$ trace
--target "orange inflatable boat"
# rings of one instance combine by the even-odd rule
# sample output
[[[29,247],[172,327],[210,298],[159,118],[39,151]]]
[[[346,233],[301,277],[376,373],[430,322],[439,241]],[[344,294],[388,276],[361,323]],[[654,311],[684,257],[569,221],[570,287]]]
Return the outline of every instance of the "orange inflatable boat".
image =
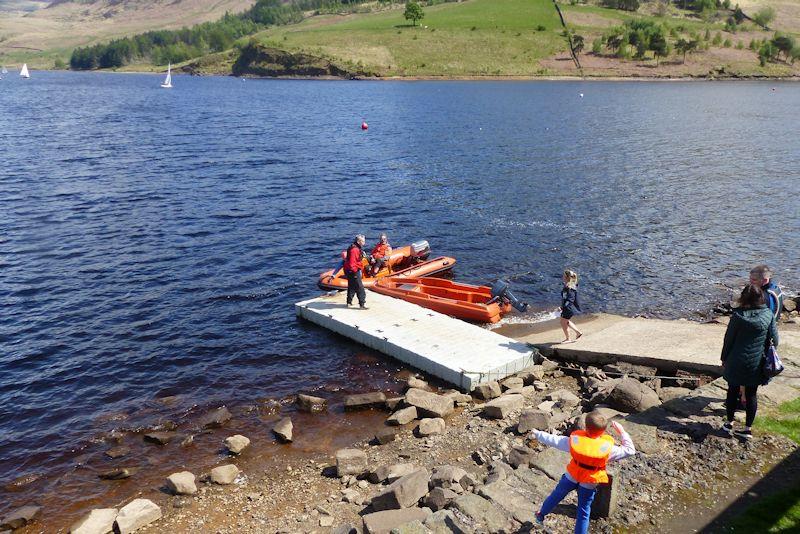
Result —
[[[429,259],[430,249],[428,242],[423,240],[415,242],[408,246],[393,249],[389,260],[375,276],[366,276],[366,268],[369,264],[367,260],[362,260],[365,270],[362,280],[365,287],[372,287],[376,281],[388,276],[399,277],[425,277],[451,269],[457,261],[453,258],[445,256]],[[318,286],[323,289],[343,290],[347,289],[347,282],[342,265],[319,274]]]
[[[509,312],[513,306],[506,299],[493,297],[492,288],[488,286],[478,286],[454,282],[449,280],[433,278],[399,277],[390,276],[380,279],[370,288],[375,292],[407,301],[438,312],[469,321],[494,323],[499,321],[502,314]]]

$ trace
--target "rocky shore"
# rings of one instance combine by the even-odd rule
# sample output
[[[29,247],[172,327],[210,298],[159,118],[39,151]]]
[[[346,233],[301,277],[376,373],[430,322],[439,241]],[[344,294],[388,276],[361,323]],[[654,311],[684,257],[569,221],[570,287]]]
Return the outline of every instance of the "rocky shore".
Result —
[[[611,470],[615,481],[598,495],[594,510],[593,532],[607,532],[619,528],[639,532],[669,531],[670,520],[690,505],[695,516],[700,495],[709,502],[726,487],[718,481],[742,482],[757,478],[797,448],[789,439],[759,434],[750,442],[739,442],[718,430],[722,422],[725,385],[719,378],[682,376],[664,379],[656,368],[619,364],[606,365],[603,369],[555,362],[539,357],[540,363],[499,383],[483,384],[469,395],[452,390],[436,390],[419,377],[409,377],[405,394],[390,398],[380,391],[351,395],[345,399],[345,411],[385,410],[386,422],[376,427],[372,438],[334,452],[309,459],[291,458],[261,472],[249,472],[238,464],[239,453],[255,445],[244,435],[231,435],[223,440],[224,454],[218,465],[205,474],[163,466],[164,480],[160,488],[143,488],[139,496],[116,507],[92,509],[68,531],[82,534],[114,532],[371,532],[516,532],[533,530],[533,513],[564,471],[567,454],[526,441],[526,435],[533,427],[562,433],[581,427],[584,414],[595,407],[621,422],[631,434],[639,453]],[[0,531],[37,532],[38,506],[27,506],[4,517]],[[761,394],[762,406],[773,405],[800,395],[788,378],[778,378]],[[547,521],[553,531],[569,531],[573,520],[574,496],[563,503]],[[303,394],[295,398],[297,409],[326,418],[327,399]],[[287,416],[271,426],[276,438],[289,444],[297,430]],[[207,424],[224,430],[231,414],[224,407],[207,415]],[[789,353],[786,361],[795,374],[800,355]],[[168,439],[163,435],[152,435],[148,439]]]

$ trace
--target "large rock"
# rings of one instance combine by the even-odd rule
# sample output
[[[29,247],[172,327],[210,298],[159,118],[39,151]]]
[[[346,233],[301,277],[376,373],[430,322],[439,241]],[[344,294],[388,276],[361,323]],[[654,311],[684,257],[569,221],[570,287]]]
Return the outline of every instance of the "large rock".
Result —
[[[41,511],[41,507],[32,505],[28,505],[14,510],[6,516],[0,522],[0,530],[15,530],[29,524],[34,521]]]
[[[793,299],[787,297],[783,299],[783,306],[784,310],[791,313],[797,309],[797,301]]]
[[[460,495],[453,490],[439,487],[434,487],[424,500],[424,504],[435,511],[441,510],[445,508]]]
[[[417,428],[417,432],[419,436],[424,437],[443,433],[446,427],[444,419],[440,418],[426,418],[421,420]]]
[[[385,482],[391,483],[404,476],[419,470],[421,468],[415,464],[405,463],[398,464],[386,465],[377,468],[369,473],[368,478],[369,481],[375,484]]]
[[[224,440],[224,444],[229,451],[234,454],[240,454],[245,448],[249,446],[250,442],[249,438],[242,435],[234,435],[229,437]]]
[[[536,455],[530,463],[530,466],[544,473],[553,480],[559,480],[565,471],[566,467],[570,460],[569,454],[554,448],[548,447]]]
[[[616,511],[619,492],[619,474],[608,472],[609,484],[602,484],[598,485],[596,495],[591,508],[591,518],[605,518],[612,517]]]
[[[452,399],[429,392],[417,389],[410,389],[406,394],[405,401],[408,405],[416,407],[419,415],[430,417],[438,417],[442,418],[448,415],[454,411],[454,404]]]
[[[375,435],[375,441],[380,445],[384,445],[395,440],[397,437],[397,432],[394,428],[383,427],[378,430]]]
[[[442,395],[452,399],[456,406],[465,406],[471,403],[473,400],[471,396],[460,392],[455,390],[450,390]]]
[[[391,529],[391,534],[429,534],[429,530],[425,526],[421,520],[415,520]]]
[[[416,471],[401,477],[389,485],[380,493],[374,497],[371,502],[372,508],[377,511],[411,507],[416,505],[418,501],[428,493],[428,486],[430,475],[426,469],[421,468]]]
[[[104,453],[107,457],[113,459],[117,459],[125,456],[130,454],[130,448],[125,446],[119,446],[111,448]]]
[[[580,398],[572,392],[566,389],[560,389],[549,394],[546,398],[548,400],[554,401],[559,405],[571,408],[580,404]]]
[[[523,407],[524,399],[523,395],[506,395],[492,400],[483,405],[483,414],[487,417],[498,419],[504,419],[512,412],[519,410]]]
[[[385,402],[385,408],[390,411],[394,411],[400,407],[404,401],[404,396],[402,397],[397,397],[387,398]]]
[[[115,508],[107,508],[103,509],[96,509],[92,510],[81,519],[72,524],[69,530],[70,534],[108,534],[113,532],[113,525],[119,510]]]
[[[550,415],[542,411],[534,409],[526,410],[521,413],[517,426],[517,432],[524,435],[534,429],[541,430],[548,430],[550,423]]]
[[[410,406],[399,410],[390,416],[386,421],[387,424],[392,425],[403,425],[408,423],[414,420],[418,417],[417,410],[416,406]]]
[[[327,400],[323,398],[304,394],[297,394],[296,404],[300,410],[315,413],[325,411],[327,408]]]
[[[144,434],[143,439],[148,442],[153,443],[160,445],[165,445],[175,439],[179,435],[175,432],[171,431],[155,431]]]
[[[222,426],[233,417],[225,405],[206,414],[200,421],[200,425],[204,428],[214,428]]]
[[[535,365],[518,373],[515,375],[523,380],[524,385],[533,385],[534,382],[542,380],[544,376],[544,370],[541,365]]]
[[[505,379],[501,382],[501,389],[508,390],[517,388],[521,388],[525,385],[523,379],[516,376],[512,376]]]
[[[386,395],[382,392],[369,392],[371,393],[356,394],[345,396],[344,408],[348,411],[353,410],[377,408],[382,410],[386,405]]]
[[[227,485],[233,483],[240,471],[239,471],[238,467],[232,464],[219,466],[212,469],[210,473],[210,480],[214,483],[222,485]]]
[[[535,524],[535,504],[505,482],[501,481],[490,484],[484,485],[478,490],[478,494],[503,509],[521,523]]]
[[[653,454],[658,452],[662,449],[657,433],[657,427],[651,424],[635,422],[629,419],[623,422],[624,429],[629,433],[637,451],[646,454]]]
[[[440,510],[433,513],[425,520],[424,524],[431,534],[467,534],[468,528],[459,524],[452,511],[448,510]]]
[[[481,384],[480,384],[475,387],[473,391],[473,395],[480,399],[485,400],[490,400],[499,397],[502,393],[500,385],[497,381],[493,381]]]
[[[358,476],[364,473],[367,469],[367,456],[365,452],[359,449],[340,449],[335,453],[337,474],[340,478],[346,475],[353,475]]]
[[[272,431],[281,442],[286,443],[292,442],[293,438],[293,426],[291,418],[287,417],[282,419],[277,423],[273,426]]]
[[[693,391],[687,388],[679,387],[662,387],[659,391],[659,397],[662,402],[668,402],[674,399],[686,396],[690,394]]]
[[[662,404],[657,394],[651,389],[637,380],[632,378],[625,378],[619,381],[611,392],[606,401],[612,408],[629,413],[638,413]]]
[[[161,508],[148,499],[143,499],[139,498],[132,501],[120,509],[115,521],[115,532],[118,534],[128,534],[153,522],[159,519],[162,515]]]
[[[178,495],[191,495],[197,493],[197,488],[195,482],[195,475],[188,471],[184,471],[169,475],[166,480],[167,489],[172,493]]]
[[[363,516],[363,522],[364,532],[368,534],[390,534],[392,529],[414,521],[424,521],[431,514],[431,510],[427,508],[409,508],[405,509],[390,510],[374,512]]]
[[[425,390],[428,389],[428,383],[423,380],[413,376],[410,376],[407,381],[408,388],[413,388]]]
[[[481,526],[476,531],[485,530],[492,534],[503,532],[507,531],[508,519],[504,513],[489,501],[473,493],[467,493],[454,500],[450,507],[457,510],[476,524]]]
[[[536,455],[535,451],[527,447],[514,446],[508,455],[508,464],[516,468],[522,466],[529,467],[535,459]]]
[[[140,469],[137,467],[119,467],[99,473],[98,477],[105,480],[121,480],[129,478],[133,476]]]
[[[430,487],[446,487],[452,484],[457,484],[462,485],[463,489],[467,489],[469,483],[466,479],[470,478],[468,473],[463,469],[457,466],[447,465],[441,465],[434,468],[433,472],[430,478]]]

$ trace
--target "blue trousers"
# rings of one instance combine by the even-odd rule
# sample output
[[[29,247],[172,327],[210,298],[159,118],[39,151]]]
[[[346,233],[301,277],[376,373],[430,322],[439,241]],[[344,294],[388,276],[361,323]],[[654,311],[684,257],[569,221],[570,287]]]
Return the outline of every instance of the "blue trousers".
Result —
[[[576,483],[570,480],[563,474],[556,487],[545,500],[542,505],[540,512],[542,518],[548,514],[573,490],[577,490],[578,502],[574,534],[588,534],[591,506],[596,494],[596,489],[591,489],[583,487]]]

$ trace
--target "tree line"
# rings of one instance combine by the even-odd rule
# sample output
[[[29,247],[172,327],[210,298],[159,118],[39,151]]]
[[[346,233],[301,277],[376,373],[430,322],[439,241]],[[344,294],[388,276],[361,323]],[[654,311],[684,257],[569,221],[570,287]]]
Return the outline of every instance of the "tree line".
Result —
[[[120,67],[138,60],[146,60],[158,65],[181,62],[210,53],[218,52],[228,49],[241,37],[252,34],[269,26],[290,24],[302,20],[304,11],[329,10],[339,6],[362,3],[366,0],[296,0],[289,2],[278,0],[259,0],[249,10],[238,14],[226,13],[221,19],[175,30],[162,30],[152,31],[87,47],[75,48],[70,59],[70,68],[77,70]]]

